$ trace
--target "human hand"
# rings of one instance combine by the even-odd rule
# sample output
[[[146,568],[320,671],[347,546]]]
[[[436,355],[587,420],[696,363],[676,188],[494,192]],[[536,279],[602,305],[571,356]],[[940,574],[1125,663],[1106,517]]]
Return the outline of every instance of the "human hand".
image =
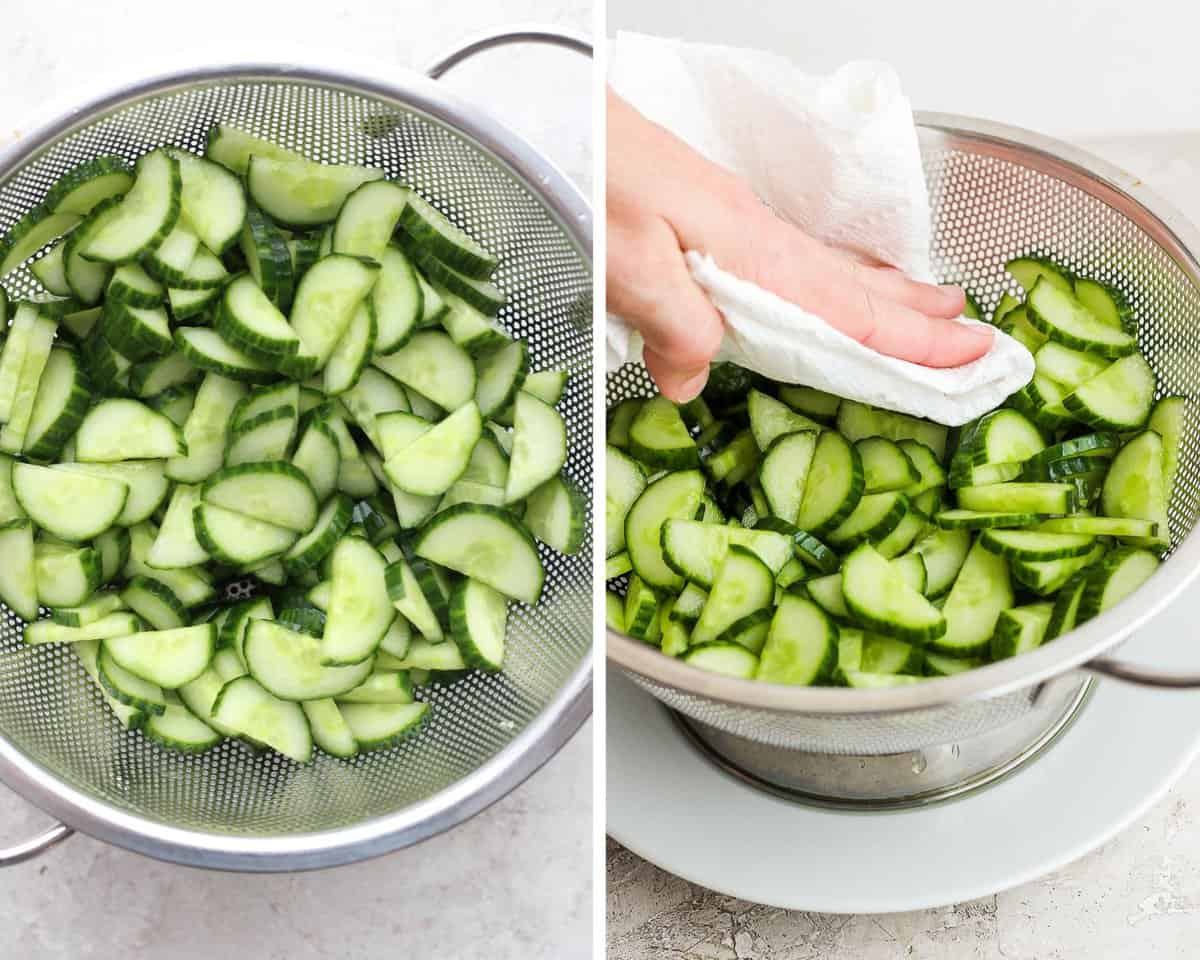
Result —
[[[953,367],[975,360],[990,349],[993,331],[954,323],[965,307],[962,289],[916,282],[894,268],[866,263],[826,245],[773,215],[737,176],[701,156],[669,132],[650,121],[609,90],[607,124],[607,295],[609,308],[635,325],[645,341],[644,361],[663,395],[679,403],[694,398],[703,388],[724,333],[721,316],[689,273],[683,255],[688,249],[708,253],[724,269],[818,315],[845,334],[880,353],[932,367]]]

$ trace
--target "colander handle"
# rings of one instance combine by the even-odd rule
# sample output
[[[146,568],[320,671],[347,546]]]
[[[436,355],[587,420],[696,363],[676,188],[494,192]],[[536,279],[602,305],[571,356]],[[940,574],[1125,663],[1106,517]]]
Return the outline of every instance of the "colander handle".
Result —
[[[1136,685],[1162,689],[1177,689],[1181,690],[1200,689],[1200,673],[1180,673],[1109,658],[1098,658],[1081,665],[1080,669]]]
[[[74,830],[61,823],[57,823],[31,840],[0,849],[0,868],[14,866],[39,856],[72,835]]]
[[[553,27],[536,25],[522,25],[482,34],[467,41],[430,64],[425,71],[430,78],[437,79],[453,68],[476,54],[499,47],[517,43],[539,43],[567,48],[590,57],[593,53],[592,41],[583,35]]]

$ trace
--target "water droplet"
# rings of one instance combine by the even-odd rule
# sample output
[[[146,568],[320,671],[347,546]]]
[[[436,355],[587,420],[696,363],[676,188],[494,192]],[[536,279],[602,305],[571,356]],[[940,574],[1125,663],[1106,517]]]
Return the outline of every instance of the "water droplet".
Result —
[[[953,758],[958,759],[960,755],[960,748],[958,744],[953,744],[951,750],[951,754]]]
[[[922,751],[917,751],[912,754],[911,761],[911,770],[914,775],[919,775],[925,772],[927,765],[927,759]]]

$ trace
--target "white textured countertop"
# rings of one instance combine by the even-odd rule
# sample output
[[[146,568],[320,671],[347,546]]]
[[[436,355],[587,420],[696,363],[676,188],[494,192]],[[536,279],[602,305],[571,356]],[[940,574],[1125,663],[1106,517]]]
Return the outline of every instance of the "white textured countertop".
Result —
[[[0,957],[27,960],[103,958],[209,960],[214,957],[362,960],[390,957],[492,958],[496,960],[573,960],[590,955],[592,782],[590,723],[548,765],[514,793],[460,828],[415,847],[366,863],[316,873],[264,876],[206,872],[169,866],[76,835],[41,859],[0,872]],[[98,93],[96,77],[117,68],[127,73],[148,57],[159,67],[175,52],[193,61],[200,49],[222,59],[286,60],[305,48],[332,62],[355,63],[355,57],[418,68],[464,37],[493,26],[529,22],[552,23],[590,34],[592,5],[584,0],[405,0],[334,0],[317,8],[276,0],[206,0],[195,15],[182,16],[169,5],[144,0],[80,3],[73,0],[9,0],[0,37],[0,145],[11,141],[48,99]],[[585,59],[564,51],[525,48],[494,52],[457,70],[443,82],[486,108],[556,161],[587,192],[591,188],[589,69]],[[46,817],[0,786],[0,844],[26,839],[47,825]]]
[[[1118,960],[1196,957],[1200,939],[1200,768],[1197,764],[1141,820],[1106,845],[1064,869],[995,896],[936,909],[889,915],[835,915],[785,910],[748,903],[710,891],[662,871],[609,839],[607,857],[608,960],[1080,960]],[[1200,225],[1200,137],[1199,133],[1081,140],[1078,145],[1137,175]]]

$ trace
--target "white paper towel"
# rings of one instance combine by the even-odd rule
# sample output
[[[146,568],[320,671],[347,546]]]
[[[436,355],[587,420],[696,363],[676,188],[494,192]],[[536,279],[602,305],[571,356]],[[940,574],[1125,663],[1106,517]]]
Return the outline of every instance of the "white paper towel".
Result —
[[[893,70],[882,63],[854,62],[825,77],[808,76],[778,54],[620,33],[612,47],[610,80],[616,92],[650,119],[667,128],[699,152],[743,177],[752,189],[782,217],[833,246],[898,267],[918,280],[930,281],[930,211],[912,113]],[[725,317],[726,335],[717,359],[733,361],[779,381],[805,384],[861,401],[955,426],[991,409],[1033,377],[1033,358],[1019,343],[997,330],[990,353],[962,367],[935,369],[884,356],[857,343],[811,313],[725,271],[702,251],[689,251],[687,259],[693,275]],[[609,366],[641,358],[641,339],[619,318],[609,317],[607,338]]]

